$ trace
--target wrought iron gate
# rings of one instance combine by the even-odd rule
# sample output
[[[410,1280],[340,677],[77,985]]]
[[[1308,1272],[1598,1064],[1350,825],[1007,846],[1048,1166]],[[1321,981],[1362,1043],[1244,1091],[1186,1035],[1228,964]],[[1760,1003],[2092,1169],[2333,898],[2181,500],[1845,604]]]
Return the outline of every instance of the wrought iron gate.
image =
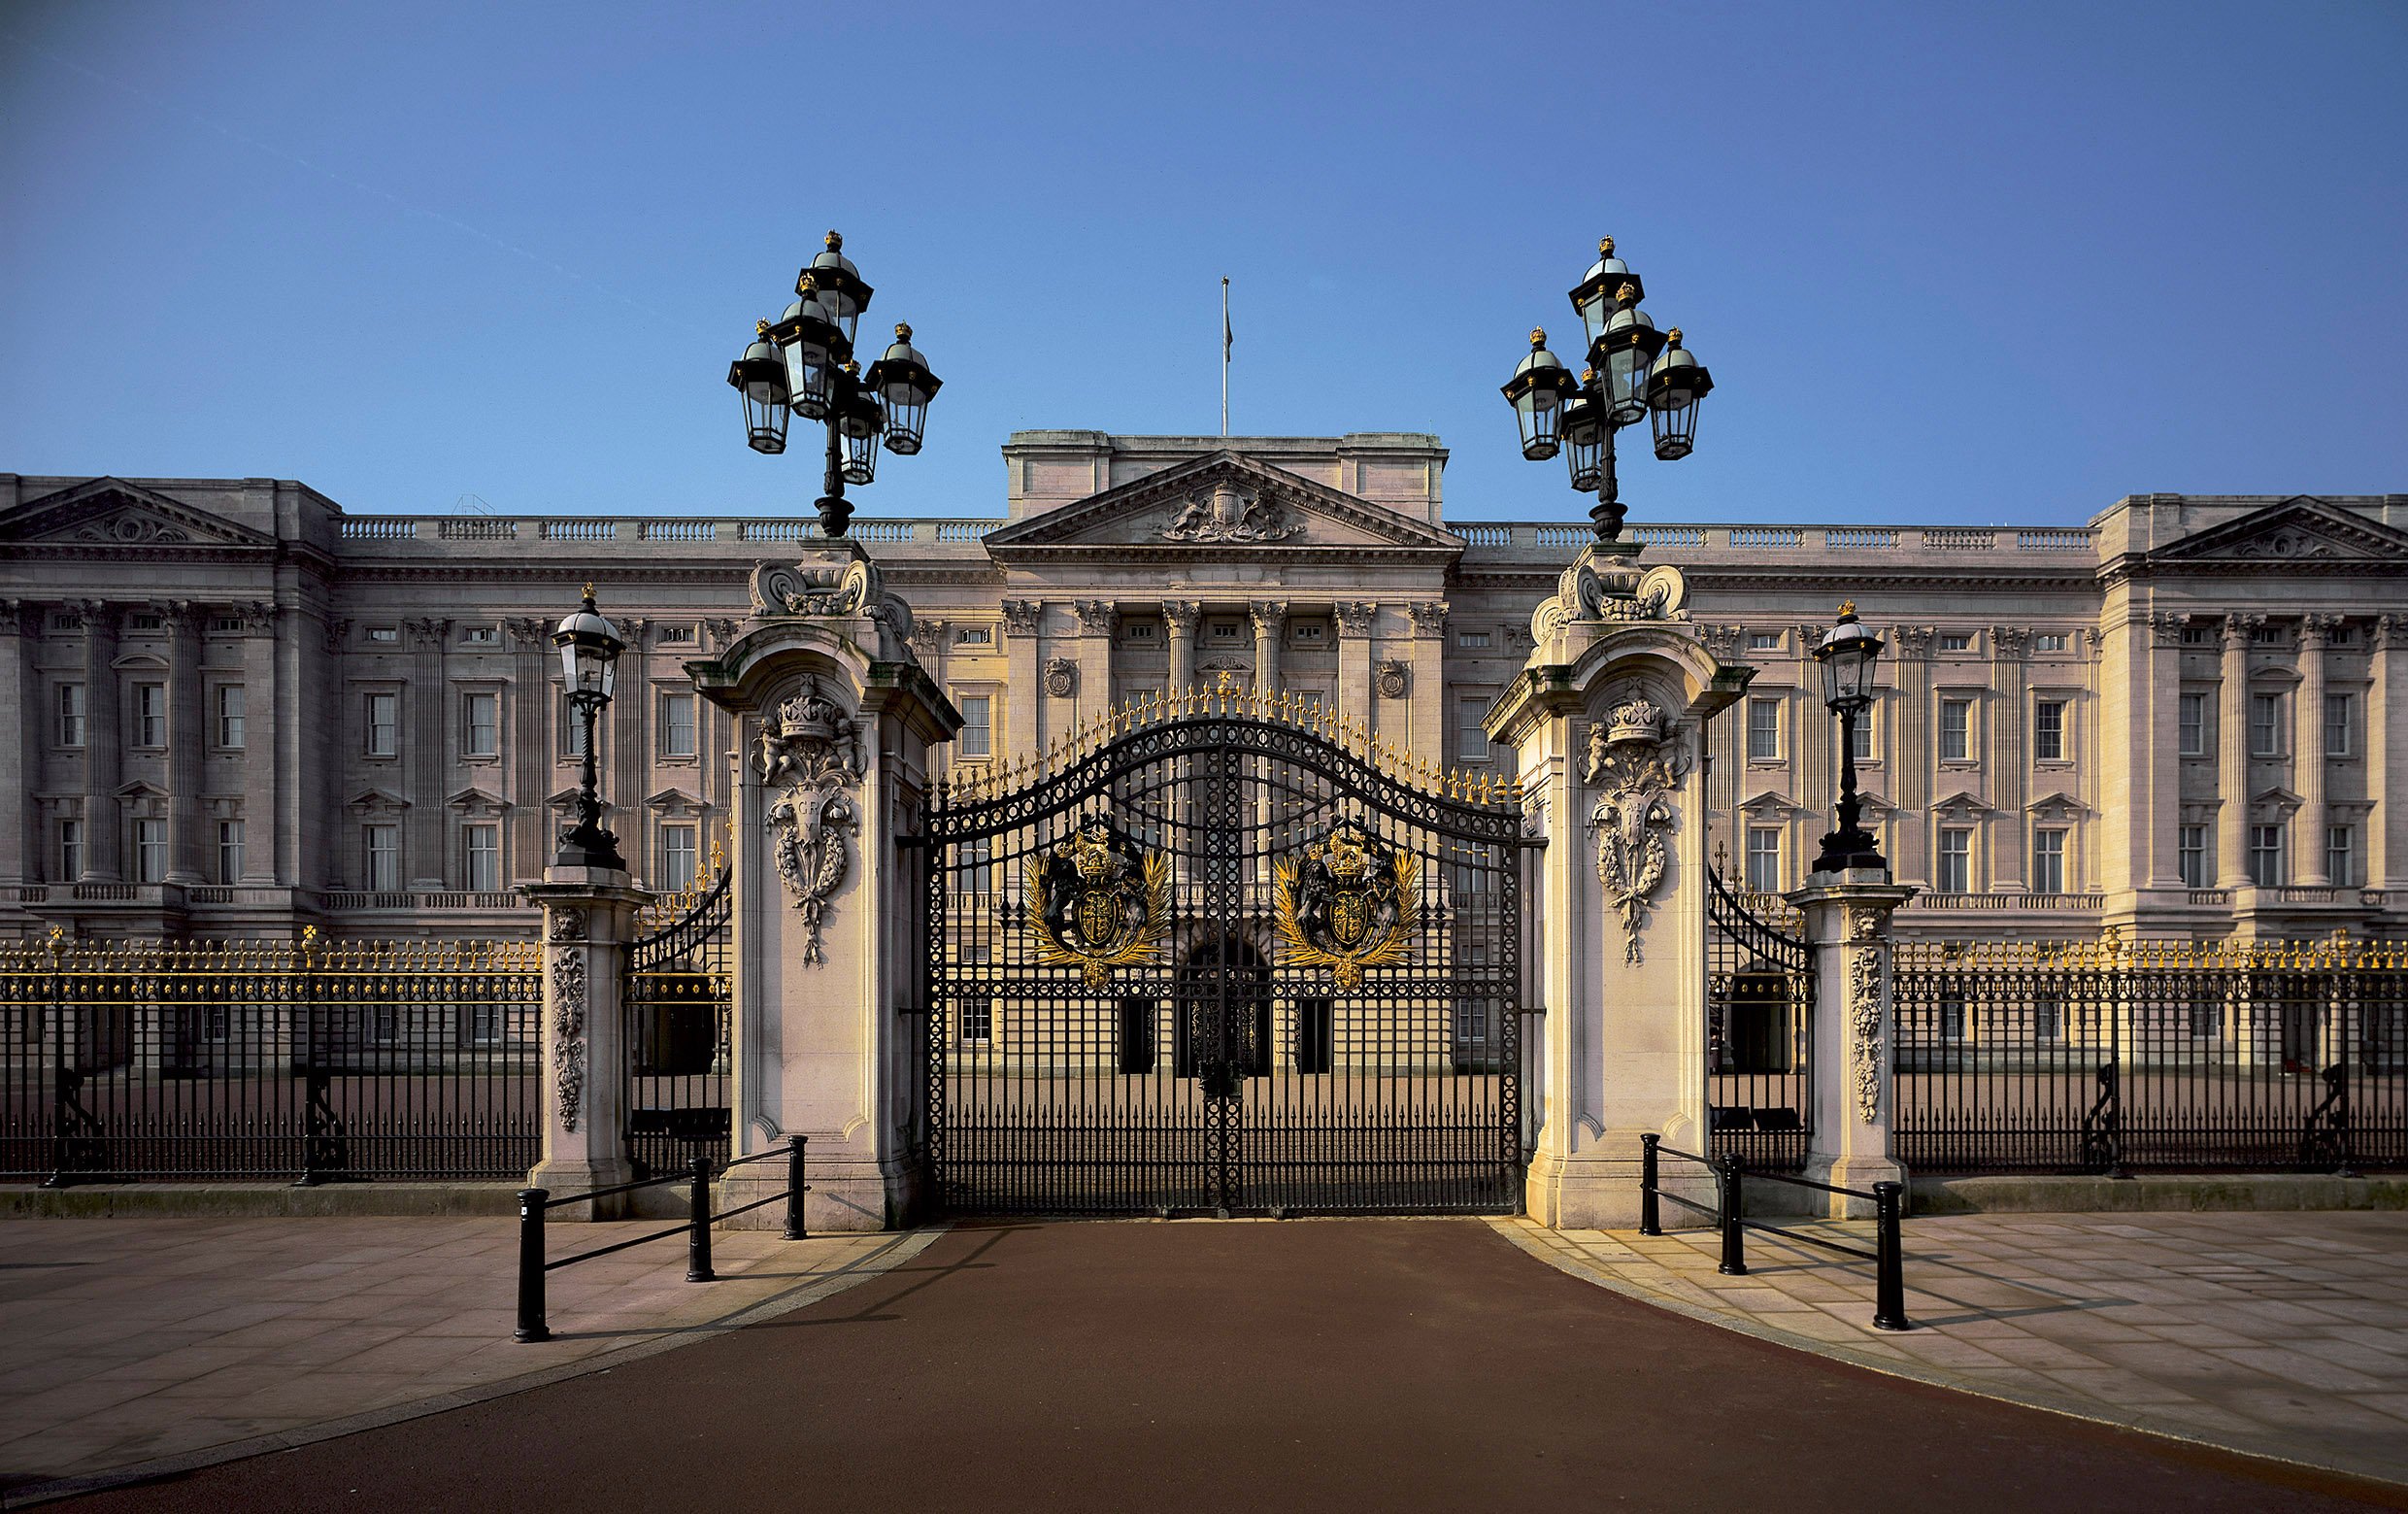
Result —
[[[1522,843],[1520,797],[1497,781],[1421,769],[1318,709],[1226,690],[1129,706],[1068,743],[1036,772],[940,790],[927,817],[927,1162],[934,1195],[953,1212],[1065,1214],[1513,1211],[1522,1192]]]
[[[1764,1170],[1795,1169],[1804,1165],[1811,1135],[1809,1063],[1816,983],[1811,949],[1798,933],[1797,914],[1776,895],[1734,895],[1718,871],[1710,872],[1708,1026],[1712,1151]]]
[[[731,871],[721,867],[709,886],[665,897],[647,911],[644,924],[654,928],[629,945],[623,981],[628,1087],[627,1154],[641,1178],[680,1169],[701,1156],[723,1163],[731,1153],[729,1113]]]

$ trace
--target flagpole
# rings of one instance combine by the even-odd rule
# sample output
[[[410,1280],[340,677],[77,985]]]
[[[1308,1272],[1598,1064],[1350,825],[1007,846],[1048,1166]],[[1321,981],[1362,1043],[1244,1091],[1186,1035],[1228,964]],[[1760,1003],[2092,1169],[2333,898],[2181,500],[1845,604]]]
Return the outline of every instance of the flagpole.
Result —
[[[1228,373],[1232,334],[1229,321],[1229,278],[1223,277],[1221,282],[1222,290],[1224,341],[1222,382],[1221,388],[1221,434],[1225,438],[1228,434]]]

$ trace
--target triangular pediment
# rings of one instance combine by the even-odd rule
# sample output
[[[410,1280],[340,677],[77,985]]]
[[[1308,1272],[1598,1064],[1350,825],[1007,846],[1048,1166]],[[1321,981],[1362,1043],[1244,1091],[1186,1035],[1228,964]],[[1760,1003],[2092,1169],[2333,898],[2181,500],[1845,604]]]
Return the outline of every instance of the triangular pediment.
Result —
[[[1104,555],[1158,559],[1373,553],[1454,559],[1466,544],[1452,533],[1381,505],[1239,454],[1223,451],[1187,460],[990,532],[984,543],[997,561],[1035,560],[1048,556]]]
[[[483,816],[500,814],[510,806],[501,797],[482,788],[470,786],[454,793],[446,800],[447,806],[471,815]]]
[[[2242,563],[2254,565],[2295,560],[2326,564],[2360,563],[2408,568],[2408,535],[2360,514],[2304,494],[2223,523],[2151,554],[2153,560],[2164,563]]]
[[[1784,793],[1773,790],[1754,795],[1740,802],[1737,807],[1740,811],[1756,817],[1779,816],[1796,811],[1799,807]]]
[[[2037,818],[2050,821],[2069,820],[2090,813],[2089,806],[2071,793],[2061,791],[2057,791],[2031,800],[2025,806],[2027,811]]]
[[[382,788],[369,788],[358,792],[348,801],[348,808],[364,813],[385,814],[396,814],[409,808],[409,800],[392,791]]]
[[[0,540],[24,545],[54,543],[82,548],[150,548],[173,552],[229,548],[273,550],[274,540],[246,526],[126,481],[104,476],[47,495],[0,516]]]
[[[1967,791],[1960,791],[1930,805],[1930,811],[1934,814],[1956,818],[1969,818],[1990,812],[1992,807],[1981,797]]]
[[[703,806],[696,797],[681,788],[672,786],[658,791],[644,801],[647,807],[663,815],[682,816],[701,813]]]

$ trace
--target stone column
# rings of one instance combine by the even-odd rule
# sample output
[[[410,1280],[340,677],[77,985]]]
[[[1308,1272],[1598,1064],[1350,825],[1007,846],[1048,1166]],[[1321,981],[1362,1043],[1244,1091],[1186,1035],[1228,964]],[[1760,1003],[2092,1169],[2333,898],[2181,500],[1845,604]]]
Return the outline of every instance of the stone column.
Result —
[[[270,602],[252,602],[237,607],[243,630],[242,661],[246,721],[246,750],[243,764],[245,860],[243,883],[258,886],[298,881],[282,873],[280,863],[287,850],[283,793],[292,781],[283,758],[282,734],[298,711],[287,707],[280,672],[280,607]]]
[[[1099,718],[1111,707],[1111,662],[1112,637],[1117,622],[1117,608],[1112,602],[1098,599],[1078,600],[1073,606],[1079,628],[1073,659],[1076,670],[1074,695],[1065,708],[1064,732]]]
[[[619,836],[621,854],[638,877],[654,882],[651,813],[644,806],[652,771],[652,735],[656,691],[651,681],[647,637],[649,622],[638,617],[619,622],[626,641],[608,717],[612,737],[605,750],[604,824]]]
[[[88,599],[76,607],[85,632],[84,673],[87,723],[83,778],[83,811],[86,843],[82,881],[120,882],[124,873],[122,816],[116,791],[122,782],[121,692],[114,666],[121,612],[117,606]]]
[[[2408,615],[2383,615],[2370,629],[2373,639],[2365,727],[2368,737],[2366,795],[2373,803],[2369,827],[2367,886],[2389,890],[2408,889],[2408,737],[2394,727],[2393,715],[2408,719],[2408,691],[2401,689],[2403,664],[2408,664]]]
[[[1684,622],[1643,620],[1627,547],[1607,555],[1590,548],[1572,570],[1591,579],[1540,611],[1548,622],[1529,662],[1488,714],[1488,736],[1517,766],[1534,820],[1547,835],[1532,908],[1543,943],[1531,954],[1544,1016],[1529,1100],[1539,1127],[1525,1194],[1529,1214],[1558,1228],[1631,1227],[1638,1219],[1641,1135],[1655,1132],[1672,1149],[1702,1154],[1707,1135],[1706,945],[1709,853],[1702,736],[1708,718],[1739,698],[1753,670],[1722,667]],[[1704,1168],[1667,1160],[1664,1185],[1703,1200],[1712,1190]],[[1600,595],[1627,601],[1626,620],[1577,619]],[[1677,574],[1660,603],[1680,603]]]
[[[44,626],[45,613],[42,605],[17,600],[0,601],[0,707],[19,712],[16,731],[0,742],[0,793],[14,795],[5,820],[0,820],[0,882],[35,882],[49,877],[54,868],[53,837],[35,796],[43,749],[55,729],[57,719],[54,697],[46,695],[33,659]]]
[[[626,1150],[629,1049],[620,990],[625,945],[635,937],[637,910],[652,897],[619,869],[546,868],[543,883],[521,886],[544,909],[544,969],[539,1086],[542,1111],[542,1156],[526,1181],[558,1194],[627,1183],[635,1176]],[[628,1210],[623,1197],[551,1211],[557,1219],[613,1219]]]
[[[552,625],[537,618],[513,618],[504,622],[512,645],[513,699],[508,755],[509,787],[503,795],[511,804],[511,875],[519,878],[538,876],[553,853],[553,843],[548,804],[553,754],[548,739],[547,714],[556,699],[550,675],[557,654],[548,639]]]
[[[1371,637],[1379,606],[1373,601],[1341,601],[1332,606],[1340,637],[1338,671],[1337,706],[1344,714],[1368,723],[1372,718],[1369,706],[1372,698],[1371,668]]]
[[[1254,690],[1268,697],[1275,697],[1281,687],[1281,645],[1288,607],[1284,601],[1254,600],[1248,605],[1254,632]]]
[[[1195,637],[1202,611],[1200,600],[1167,600],[1162,603],[1168,640],[1168,686],[1164,697],[1174,698],[1190,689],[1194,682]]]
[[[443,784],[451,757],[452,694],[445,678],[445,643],[452,622],[441,618],[406,619],[402,627],[413,643],[411,685],[404,715],[407,723],[401,734],[409,813],[407,819],[408,853],[404,884],[408,890],[440,892],[447,887]]]
[[[1896,725],[1887,757],[1897,775],[1892,795],[1898,805],[1900,823],[1894,829],[1890,858],[1896,875],[1929,881],[1931,841],[1927,816],[1934,798],[1933,779],[1936,769],[1931,651],[1936,631],[1931,625],[1899,625],[1894,630],[1898,656],[1892,673],[1896,695]]]
[[[1033,757],[1044,749],[1039,720],[1041,672],[1039,664],[1039,636],[1044,607],[1041,601],[1007,599],[1001,605],[1006,642],[1007,679],[1005,693],[1005,732],[993,746],[998,771],[1018,757]]]
[[[306,757],[297,782],[314,813],[305,823],[296,818],[294,860],[296,881],[307,887],[331,891],[346,888],[344,859],[350,849],[347,844],[315,845],[305,853],[300,845],[304,826],[330,825],[340,838],[346,817],[341,784],[351,756],[345,745],[345,727],[356,703],[344,672],[351,621],[319,611],[319,656],[308,657],[304,647],[296,645],[298,682],[306,687],[298,702],[301,708],[335,713],[314,723],[297,720],[292,723],[297,751]]]
[[[1803,887],[1786,895],[1801,912],[1816,973],[1816,1001],[1810,1026],[1810,1149],[1803,1177],[1840,1187],[1867,1190],[1874,1182],[1904,1181],[1904,1171],[1891,1154],[1893,1022],[1891,915],[1917,890],[1892,885],[1887,868],[1810,873]],[[1871,1201],[1822,1194],[1834,1218],[1865,1218],[1874,1213]]]
[[[2129,789],[2142,799],[2130,817],[2124,844],[2135,848],[2134,887],[2181,889],[2179,839],[2181,817],[2181,772],[2180,732],[2182,634],[2189,619],[2185,615],[2160,612],[2151,616],[2145,665],[2135,646],[2126,654],[2124,718],[2135,730],[2146,728],[2147,740],[2129,739],[2122,750],[2134,754],[2147,752],[2149,767],[2145,786],[2135,778]]]
[[[201,610],[189,602],[179,601],[159,607],[169,630],[168,700],[169,704],[167,776],[170,843],[166,883],[193,887],[211,881],[204,859],[205,807],[203,797],[204,742],[210,718],[202,673]]]
[[[1416,601],[1407,606],[1412,630],[1409,700],[1410,743],[1399,739],[1398,733],[1388,732],[1390,739],[1419,751],[1442,766],[1454,762],[1459,755],[1452,749],[1452,723],[1446,705],[1448,692],[1443,672],[1449,607],[1444,601]]]
[[[1993,892],[2029,892],[2030,876],[2027,864],[2029,817],[2027,810],[2033,758],[2029,731],[2027,658],[2031,633],[2026,626],[1996,625],[1991,628],[1993,708],[1987,767],[1992,773],[1991,801],[2003,819],[1991,837],[1991,888]]]
[[[2217,887],[2229,890],[2249,887],[2247,837],[2249,797],[2248,662],[2251,632],[2266,619],[2261,615],[2226,615],[2222,630],[2222,685],[2219,705],[2218,835]]]
[[[2300,833],[2293,840],[2295,881],[2308,887],[2330,886],[2325,837],[2329,822],[2326,721],[2324,715],[2326,693],[2326,650],[2332,633],[2343,618],[2333,614],[2309,614],[2302,618],[2299,635],[2299,690],[2292,723],[2294,738],[2292,769],[2295,789],[2301,799],[2299,814]]]

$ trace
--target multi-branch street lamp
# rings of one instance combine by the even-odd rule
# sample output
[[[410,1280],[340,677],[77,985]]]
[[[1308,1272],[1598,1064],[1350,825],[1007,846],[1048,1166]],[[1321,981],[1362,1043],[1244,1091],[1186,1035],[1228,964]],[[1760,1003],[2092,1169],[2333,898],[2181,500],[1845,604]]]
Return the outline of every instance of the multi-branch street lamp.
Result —
[[[1710,374],[1683,346],[1679,328],[1660,333],[1638,304],[1644,292],[1640,279],[1614,252],[1614,240],[1609,236],[1599,242],[1600,258],[1569,295],[1589,337],[1588,367],[1577,380],[1547,348],[1545,330],[1532,330],[1529,353],[1501,390],[1517,411],[1524,458],[1541,461],[1564,453],[1574,489],[1597,496],[1590,513],[1598,545],[1618,541],[1624,515],[1617,481],[1615,434],[1645,417],[1651,421],[1656,455],[1670,462],[1692,452],[1699,401],[1713,388]]]
[[[1878,849],[1878,840],[1859,824],[1860,803],[1856,787],[1856,728],[1873,702],[1873,668],[1886,643],[1859,622],[1852,601],[1841,605],[1837,622],[1813,651],[1822,668],[1827,707],[1838,715],[1840,723],[1841,790],[1837,805],[1838,827],[1823,838],[1815,872],[1834,872],[1859,868],[1886,869],[1887,864]]]
[[[872,482],[879,444],[905,457],[920,451],[927,406],[941,385],[912,343],[909,324],[897,324],[894,341],[863,375],[853,357],[856,323],[874,294],[853,262],[842,255],[842,236],[830,230],[824,251],[800,272],[795,287],[798,297],[776,322],[756,322],[757,338],[731,366],[727,382],[741,393],[749,446],[768,455],[784,452],[789,415],[822,422],[826,429],[824,491],[816,503],[826,537],[842,538],[853,510],[844,488]]]
[[[560,652],[568,701],[582,723],[583,761],[576,824],[560,836],[553,866],[627,870],[614,834],[599,825],[602,810],[597,788],[597,721],[613,696],[617,659],[626,644],[613,623],[597,612],[592,584],[585,585],[582,607],[561,621],[552,638]]]

